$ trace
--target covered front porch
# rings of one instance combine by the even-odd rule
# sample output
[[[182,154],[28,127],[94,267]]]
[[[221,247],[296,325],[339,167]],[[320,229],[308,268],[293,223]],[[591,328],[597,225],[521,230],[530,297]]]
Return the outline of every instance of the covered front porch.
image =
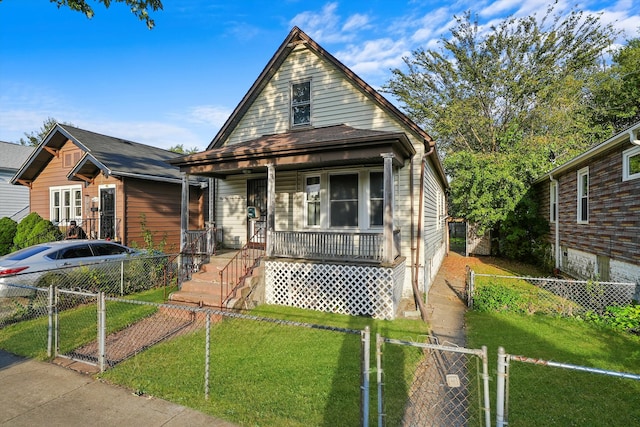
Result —
[[[363,130],[341,125],[262,137],[245,143],[225,146],[170,161],[181,168],[185,189],[190,175],[206,176],[215,180],[217,185],[210,185],[216,227],[225,235],[225,242],[239,249],[246,245],[262,246],[266,303],[291,305],[319,310],[391,318],[401,297],[406,267],[401,251],[401,233],[395,213],[394,187],[398,185],[397,172],[415,152],[405,133]],[[248,190],[261,178],[264,182],[264,202]],[[187,235],[188,212],[183,212],[183,235]],[[183,194],[183,206],[187,205],[186,190]]]

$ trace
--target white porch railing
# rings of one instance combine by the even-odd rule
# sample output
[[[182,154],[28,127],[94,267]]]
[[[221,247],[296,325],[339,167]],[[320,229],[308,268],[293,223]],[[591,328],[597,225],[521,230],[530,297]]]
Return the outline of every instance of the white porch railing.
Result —
[[[335,260],[369,262],[379,263],[383,261],[383,247],[384,239],[382,233],[299,231],[276,231],[271,234],[272,255],[276,257],[294,258],[314,260]],[[399,229],[394,234],[394,258],[399,255],[400,239]]]

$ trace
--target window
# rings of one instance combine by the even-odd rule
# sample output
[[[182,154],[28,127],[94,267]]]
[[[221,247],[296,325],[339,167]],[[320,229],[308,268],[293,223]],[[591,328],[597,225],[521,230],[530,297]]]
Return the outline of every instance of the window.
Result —
[[[555,222],[557,218],[557,196],[558,198],[557,189],[557,183],[555,182],[551,182],[550,185],[550,221]]]
[[[320,176],[310,176],[305,179],[306,213],[306,226],[320,226]]]
[[[578,181],[577,190],[577,222],[584,223],[588,222],[588,208],[589,186],[589,172],[588,168],[584,168],[579,170],[577,174],[577,183]]]
[[[291,95],[291,119],[292,127],[308,125],[311,123],[311,114],[310,81],[292,84]]]
[[[623,181],[631,180],[640,178],[640,147],[633,147],[633,148],[623,151]]]
[[[50,219],[54,224],[67,223],[71,220],[82,220],[82,194],[81,185],[76,186],[64,187],[50,187]]]
[[[329,185],[330,227],[358,227],[358,188],[359,190],[358,173],[350,174],[330,175],[329,180]]]
[[[383,172],[371,172],[369,175],[369,226],[383,226],[384,210],[384,193],[383,189],[384,185],[383,178]]]

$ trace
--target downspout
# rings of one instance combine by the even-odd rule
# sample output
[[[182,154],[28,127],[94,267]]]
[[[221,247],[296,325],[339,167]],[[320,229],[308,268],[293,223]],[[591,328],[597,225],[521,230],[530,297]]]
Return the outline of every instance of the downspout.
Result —
[[[560,250],[559,223],[559,193],[560,195],[559,186],[559,181],[549,174],[550,181],[555,184],[555,206],[554,210],[555,226],[555,266],[556,270],[560,270]]]
[[[417,308],[420,310],[422,321],[427,321],[428,314],[424,303],[420,297],[420,291],[418,287],[418,282],[420,259],[419,251],[422,232],[422,221],[424,197],[424,174],[427,156],[431,155],[435,149],[435,145],[433,145],[428,152],[423,155],[421,163],[420,180],[419,206],[418,209],[418,220],[416,242],[415,258],[413,280],[412,287]]]

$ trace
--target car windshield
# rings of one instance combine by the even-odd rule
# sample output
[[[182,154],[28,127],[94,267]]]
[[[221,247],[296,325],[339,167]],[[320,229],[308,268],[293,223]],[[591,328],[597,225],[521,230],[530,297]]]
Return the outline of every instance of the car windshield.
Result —
[[[0,260],[18,261],[23,260],[37,254],[50,249],[50,246],[34,246],[32,247],[25,248],[0,258]]]

